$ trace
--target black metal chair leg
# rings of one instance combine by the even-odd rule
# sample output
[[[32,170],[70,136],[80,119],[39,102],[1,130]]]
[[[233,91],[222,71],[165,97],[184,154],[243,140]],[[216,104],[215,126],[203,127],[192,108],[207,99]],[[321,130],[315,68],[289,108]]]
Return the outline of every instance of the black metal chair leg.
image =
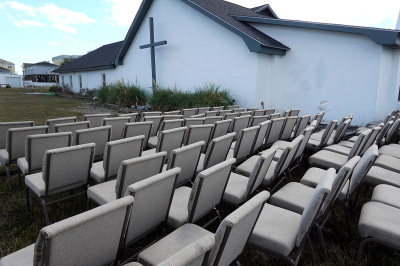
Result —
[[[49,223],[49,219],[47,210],[47,206],[45,201],[44,198],[40,197],[41,202],[43,207],[43,210],[45,218],[46,225],[47,225],[51,224]]]
[[[320,243],[322,247],[325,258],[327,258],[327,253],[325,244],[324,239],[322,232],[322,229],[316,222],[315,226],[317,229],[317,231]]]
[[[30,191],[28,187],[26,189],[26,199],[27,211],[30,212],[30,208],[31,204],[30,199]]]
[[[9,186],[9,190],[12,191],[12,185],[11,181],[10,170],[8,166],[6,164],[5,166],[7,177],[8,182]]]
[[[312,261],[315,265],[316,261],[316,258],[313,248],[309,235],[307,237],[307,241],[309,245],[311,251],[312,257]]]
[[[373,241],[373,239],[371,238],[365,238],[367,239],[363,239],[360,244],[357,254],[356,262],[355,265],[357,266],[359,265],[362,258],[363,250],[365,244],[371,241]]]

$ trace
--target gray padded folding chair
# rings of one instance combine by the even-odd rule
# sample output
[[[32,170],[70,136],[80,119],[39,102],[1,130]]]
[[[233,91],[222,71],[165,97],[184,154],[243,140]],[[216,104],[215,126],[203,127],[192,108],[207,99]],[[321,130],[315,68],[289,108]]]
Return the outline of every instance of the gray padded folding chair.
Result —
[[[257,137],[256,137],[253,149],[253,153],[258,151],[262,149],[266,136],[268,133],[270,129],[271,123],[271,121],[266,121],[262,122],[258,125],[260,128],[257,134]]]
[[[238,105],[229,105],[225,108],[228,110],[231,110],[236,109],[241,107]]]
[[[223,118],[225,114],[228,114],[233,112],[233,110],[231,109],[227,109],[229,110],[219,110],[218,114],[216,115],[218,116],[222,116]]]
[[[231,124],[232,127],[230,131],[233,132],[234,132],[238,135],[241,130],[247,128],[251,117],[249,114],[248,116],[244,116],[236,117],[234,118]]]
[[[223,118],[223,120],[232,120],[236,117],[239,117],[239,113],[228,113],[230,114],[225,114]]]
[[[275,142],[279,140],[279,137],[282,131],[285,121],[286,118],[274,118],[276,119],[271,119],[271,125],[268,134],[265,139],[265,147],[269,147],[270,146]]]
[[[116,263],[119,256],[123,248],[124,238],[126,234],[126,225],[129,221],[133,202],[133,197],[126,197],[119,200],[92,210],[87,211],[77,215],[45,227],[40,230],[36,243],[29,246],[0,259],[0,265],[5,266],[10,266],[19,265],[19,266],[32,265],[35,261],[34,265],[55,265],[64,266],[73,265],[77,266],[92,265],[110,265]]]
[[[211,111],[217,111],[224,110],[224,106],[214,106],[216,107],[212,107]]]
[[[141,115],[142,121],[144,117],[149,116],[149,117],[152,116],[162,116],[163,114],[163,112],[159,111],[154,111],[150,112],[142,112],[142,117]]]
[[[292,109],[289,115],[290,116],[298,116],[300,112],[300,109]]]
[[[163,115],[181,115],[181,111],[179,110],[175,110],[177,111],[172,111],[164,112]]]
[[[223,120],[221,121],[217,121],[214,123],[214,127],[211,135],[210,140],[216,138],[223,136],[227,134],[230,126],[231,120]]]
[[[34,122],[32,121],[21,121],[19,122],[0,122],[0,149],[5,149],[6,145],[6,138],[8,129],[13,128],[28,127],[32,127],[34,126]]]
[[[249,123],[249,127],[258,125],[259,124],[266,121],[270,120],[270,116],[268,115],[266,116],[252,116]]]
[[[118,169],[122,161],[133,158],[140,157],[142,153],[143,147],[144,136],[143,135],[134,137],[113,141],[108,142],[105,147],[104,152],[104,160],[93,164],[93,166],[90,171],[90,176],[95,182],[100,183],[111,180],[116,178],[118,171]]]
[[[163,121],[172,120],[183,119],[183,116],[181,115],[165,115],[164,113],[163,117]]]
[[[91,126],[91,128],[98,127],[100,127],[102,124],[104,118],[108,118],[112,115],[109,113],[105,113],[101,114],[92,114],[84,115],[84,121],[89,121]]]
[[[215,122],[220,121],[224,118],[221,116],[212,116],[210,117],[205,117],[204,120],[204,124],[209,124],[213,125]]]
[[[48,126],[25,127],[13,128],[9,128],[7,132],[6,145],[5,149],[0,149],[0,162],[5,166],[10,192],[12,189],[11,178],[9,166],[16,163],[18,158],[24,157],[25,153],[25,142],[28,135],[43,134],[48,133]]]
[[[70,123],[77,122],[77,117],[62,117],[64,118],[48,119],[46,120],[45,125],[47,125],[49,128],[48,132],[51,133],[55,133],[55,124]]]
[[[214,127],[214,125],[207,124],[205,125],[189,126],[187,132],[187,134],[184,141],[184,145],[187,145],[195,143],[200,141],[204,141],[205,145],[203,147],[201,152],[205,152],[206,145],[208,145],[212,131]]]
[[[252,115],[252,111],[243,111],[245,112],[240,112],[239,115],[239,117],[246,116],[251,116]]]
[[[309,122],[311,115],[306,115],[304,116],[298,117],[295,128],[293,131],[292,135],[291,135],[290,139],[293,139],[301,134],[301,133],[307,126]]]
[[[111,125],[112,127],[111,135],[111,139],[112,141],[121,139],[123,131],[125,124],[130,122],[130,117],[116,117],[114,118],[104,118],[102,124],[102,126],[106,126]]]
[[[277,118],[281,118],[281,116],[282,118],[281,113],[272,113],[274,114],[270,114],[270,120],[277,119]]]
[[[265,115],[265,111],[267,110],[253,110],[252,115],[253,116],[264,116]]]
[[[240,113],[245,111],[245,108],[236,108],[232,110],[234,111],[232,112],[236,113]]]
[[[260,126],[254,126],[256,127],[245,128],[241,130],[237,139],[234,145],[234,149],[230,150],[227,156],[228,160],[230,158],[234,158],[236,159],[238,163],[243,161],[249,156],[252,154],[257,137],[257,135],[260,129]]]
[[[125,114],[119,114],[119,117],[129,117],[130,119],[129,123],[132,123],[137,121],[139,114],[140,113],[129,113]]]
[[[290,116],[288,117],[287,117],[281,132],[279,139],[282,140],[286,140],[290,139],[291,136],[296,123],[298,118],[297,116]]]
[[[316,151],[318,151],[325,147],[327,144],[337,123],[337,120],[331,120],[327,127],[326,128],[321,138],[317,140],[313,139],[313,135],[310,136],[310,139],[307,144],[306,147],[307,150]]]
[[[184,121],[184,126],[196,125],[200,125],[204,124],[205,118],[185,118]]]
[[[205,112],[203,113],[190,116],[190,118],[204,118],[205,116]]]
[[[252,111],[253,112],[254,111],[258,111],[260,109],[258,108],[246,108],[246,111]]]
[[[217,116],[219,111],[217,110],[215,111],[206,111],[205,113],[205,117],[210,117]]]
[[[51,202],[46,202],[48,196],[65,191],[69,191],[73,192],[73,188],[85,187],[85,191],[73,194],[63,199],[66,199],[86,193],[86,187],[89,179],[89,175],[93,160],[95,146],[94,142],[89,144],[86,144],[49,150],[47,150],[43,158],[43,163],[42,172],[25,176],[26,192],[26,202],[29,211],[31,203],[30,197],[31,193],[37,196],[41,201],[45,218],[46,225],[49,225],[49,219],[47,211],[47,205],[60,201],[61,199]]]
[[[68,132],[72,132],[72,137],[73,135],[72,141],[72,145],[75,145],[76,143],[76,132],[77,130],[86,129],[90,128],[90,122],[88,121],[83,121],[81,122],[77,122],[60,124],[56,124],[54,125],[55,131],[55,133]]]
[[[150,137],[154,136],[158,136],[157,135],[158,130],[163,118],[163,116],[146,116],[142,117],[142,122],[145,122],[152,121],[153,123],[151,128]]]
[[[182,112],[181,112],[183,116],[184,120],[185,119],[197,114],[197,108],[189,108],[187,109],[182,109]]]
[[[264,111],[264,115],[271,115],[275,113],[275,109],[273,108],[271,109],[265,109]]]
[[[143,135],[145,136],[144,143],[143,147],[146,148],[150,134],[153,123],[152,121],[148,121],[146,122],[142,122],[126,123],[123,130],[122,138],[126,138],[138,136]]]
[[[95,143],[96,145],[95,153],[94,157],[94,161],[98,161],[103,159],[104,151],[104,149],[106,145],[111,139],[111,126],[101,126],[93,128],[80,130],[76,130],[76,145],[79,145],[89,143]]]
[[[160,126],[159,131],[159,132],[172,129],[178,128],[183,126],[184,119],[174,119],[172,120],[163,120]],[[153,137],[149,137],[147,144],[147,148],[150,149],[152,149],[156,147],[158,142],[158,136],[151,136]]]
[[[204,114],[208,111],[210,111],[211,108],[209,107],[200,107],[202,108],[197,108],[197,115]]]

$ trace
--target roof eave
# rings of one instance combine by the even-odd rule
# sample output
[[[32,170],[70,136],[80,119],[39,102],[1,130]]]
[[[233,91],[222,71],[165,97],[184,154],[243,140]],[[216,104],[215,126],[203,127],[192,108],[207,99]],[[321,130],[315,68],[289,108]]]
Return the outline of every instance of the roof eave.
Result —
[[[60,71],[56,69],[52,72],[59,73],[68,73],[75,72],[88,71],[92,71],[106,69],[111,69],[116,68],[116,65],[114,64],[109,64],[111,65],[100,66],[89,68],[79,68],[75,69],[63,70]]]

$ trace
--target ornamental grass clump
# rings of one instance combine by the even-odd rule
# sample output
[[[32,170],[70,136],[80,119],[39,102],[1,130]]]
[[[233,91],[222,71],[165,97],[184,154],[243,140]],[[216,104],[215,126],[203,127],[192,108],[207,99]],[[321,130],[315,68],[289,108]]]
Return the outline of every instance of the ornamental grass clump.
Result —
[[[146,105],[147,101],[148,101],[148,97],[145,90],[141,88],[138,84],[131,84],[129,83],[125,84],[124,81],[118,81],[112,84],[104,85],[96,91],[96,95],[99,101],[103,103],[115,104],[120,106],[129,107],[133,105],[138,106]]]

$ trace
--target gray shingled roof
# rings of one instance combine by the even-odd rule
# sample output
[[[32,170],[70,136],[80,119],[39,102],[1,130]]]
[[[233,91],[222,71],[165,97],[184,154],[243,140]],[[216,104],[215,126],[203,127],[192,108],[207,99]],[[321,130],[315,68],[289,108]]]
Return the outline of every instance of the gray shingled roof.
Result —
[[[61,66],[54,71],[58,73],[65,72],[69,72],[72,70],[76,71],[77,70],[94,70],[100,68],[110,68],[115,67],[114,61],[122,45],[123,41],[117,42],[101,46],[101,47],[82,56],[65,65]]]

